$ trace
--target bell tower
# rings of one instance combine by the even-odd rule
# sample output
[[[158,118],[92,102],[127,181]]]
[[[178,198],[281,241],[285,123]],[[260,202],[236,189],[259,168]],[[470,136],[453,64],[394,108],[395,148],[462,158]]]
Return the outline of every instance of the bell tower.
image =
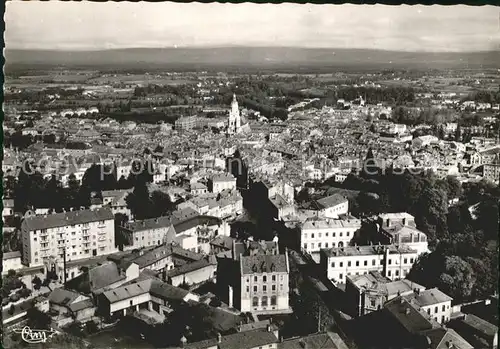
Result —
[[[235,94],[233,94],[233,99],[231,105],[231,109],[229,113],[228,128],[228,132],[229,134],[240,133],[241,131],[241,120],[240,116],[238,103]]]

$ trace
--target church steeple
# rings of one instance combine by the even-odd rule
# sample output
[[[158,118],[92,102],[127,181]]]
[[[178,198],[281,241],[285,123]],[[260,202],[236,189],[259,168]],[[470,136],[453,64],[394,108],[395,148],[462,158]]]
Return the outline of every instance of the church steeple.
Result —
[[[231,105],[231,109],[229,113],[228,128],[228,132],[229,134],[240,133],[241,131],[241,122],[238,103],[236,97],[236,96],[233,92],[233,99]]]

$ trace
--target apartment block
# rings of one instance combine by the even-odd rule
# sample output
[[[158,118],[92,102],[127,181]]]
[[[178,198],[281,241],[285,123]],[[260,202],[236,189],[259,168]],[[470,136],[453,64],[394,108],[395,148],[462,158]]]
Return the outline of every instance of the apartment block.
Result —
[[[418,251],[404,245],[372,245],[368,246],[352,246],[323,249],[320,252],[320,264],[329,279],[336,283],[346,283],[346,276],[367,274],[372,271],[377,271],[391,280],[397,280],[406,276],[419,255]]]
[[[355,233],[361,226],[361,220],[357,219],[347,219],[343,220],[337,219],[317,219],[313,218],[306,221],[302,226],[300,234],[300,245],[302,249],[309,253],[319,252],[323,248],[331,248],[348,246]]]
[[[115,252],[114,215],[108,207],[95,210],[83,210],[39,216],[28,217],[23,220],[21,226],[23,249],[22,261],[24,265],[31,267],[51,263],[55,264],[62,263],[65,252],[67,261],[71,261],[109,254]]]

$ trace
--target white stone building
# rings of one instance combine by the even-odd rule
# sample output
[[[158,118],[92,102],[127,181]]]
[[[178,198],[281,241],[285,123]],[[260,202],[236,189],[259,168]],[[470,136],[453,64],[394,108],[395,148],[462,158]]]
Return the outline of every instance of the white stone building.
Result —
[[[23,251],[22,261],[24,265],[31,267],[45,264],[49,262],[62,262],[65,251],[67,261],[89,258],[116,252],[115,245],[114,216],[109,207],[93,210],[83,210],[39,216],[27,217],[22,221],[21,228]]]

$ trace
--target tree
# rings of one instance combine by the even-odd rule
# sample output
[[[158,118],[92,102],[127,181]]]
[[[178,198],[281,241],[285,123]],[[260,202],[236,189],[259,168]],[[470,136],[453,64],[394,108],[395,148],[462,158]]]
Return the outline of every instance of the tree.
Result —
[[[444,292],[452,297],[456,300],[461,300],[466,299],[471,295],[476,279],[474,272],[470,264],[458,256],[452,256],[450,257],[445,257],[445,270],[440,277],[440,289]]]
[[[154,216],[157,217],[164,216],[170,213],[175,210],[175,204],[171,201],[170,197],[167,193],[160,191],[153,191],[151,195],[152,208],[154,211]]]
[[[149,218],[153,215],[152,208],[152,203],[150,198],[148,189],[145,183],[146,182],[138,181],[135,186],[133,192],[128,195],[125,200],[127,204],[127,206],[131,211],[135,218],[140,220]]]
[[[37,276],[35,276],[32,281],[33,285],[35,290],[39,290],[41,288],[42,284],[42,280]]]
[[[27,310],[27,315],[28,325],[30,328],[42,330],[46,330],[50,328],[51,321],[51,317],[49,315],[42,312],[38,309],[35,307],[31,308]]]

